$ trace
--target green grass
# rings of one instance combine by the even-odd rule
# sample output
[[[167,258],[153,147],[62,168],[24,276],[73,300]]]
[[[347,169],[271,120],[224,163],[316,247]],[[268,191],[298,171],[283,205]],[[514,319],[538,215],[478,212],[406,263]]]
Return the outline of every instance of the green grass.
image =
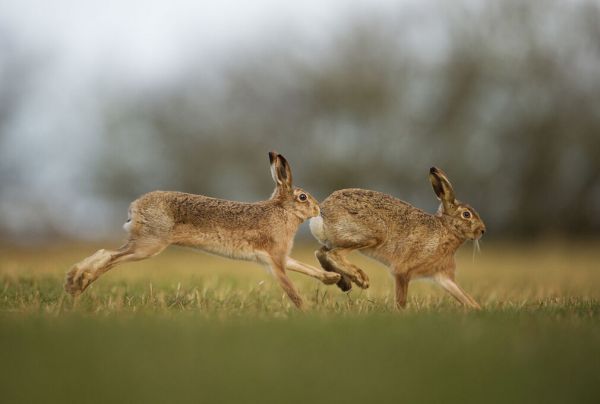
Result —
[[[485,307],[482,312],[466,312],[438,288],[425,282],[411,284],[409,306],[404,312],[393,311],[392,280],[378,264],[358,256],[352,259],[367,270],[373,287],[365,291],[354,290],[348,295],[297,274],[291,276],[310,306],[306,314],[295,311],[267,272],[254,265],[173,249],[149,261],[124,265],[104,276],[76,301],[62,293],[62,278],[70,265],[95,250],[87,246],[28,249],[2,248],[0,252],[0,400],[7,403],[28,402],[257,402],[261,403],[354,402],[541,402],[545,403],[600,402],[600,252],[593,244],[546,243],[527,247],[492,244],[473,263],[468,248],[459,254],[459,283]],[[315,265],[309,248],[299,248],[295,257]]]

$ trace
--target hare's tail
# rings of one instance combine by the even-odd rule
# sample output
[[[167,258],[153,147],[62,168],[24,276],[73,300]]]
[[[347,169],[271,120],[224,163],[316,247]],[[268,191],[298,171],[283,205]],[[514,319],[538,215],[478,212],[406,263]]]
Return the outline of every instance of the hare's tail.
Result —
[[[310,219],[310,229],[312,234],[321,244],[326,245],[326,239],[323,219],[321,215],[316,216]]]
[[[131,233],[132,227],[132,222],[135,210],[134,206],[135,202],[133,202],[130,206],[128,210],[127,221],[123,224],[123,228],[127,233]]]

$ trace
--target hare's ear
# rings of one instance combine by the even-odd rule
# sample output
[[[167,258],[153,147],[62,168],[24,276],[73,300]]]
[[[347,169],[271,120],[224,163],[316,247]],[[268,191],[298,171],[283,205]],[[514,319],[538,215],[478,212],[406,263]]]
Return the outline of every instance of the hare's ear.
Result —
[[[291,169],[287,161],[283,156],[279,154],[274,151],[269,152],[269,156],[271,167],[271,173],[274,180],[278,187],[280,187],[291,190],[292,188],[292,176]]]
[[[436,194],[438,198],[442,203],[446,211],[456,204],[455,194],[452,186],[445,173],[441,169],[434,167],[430,167],[430,173],[429,178],[432,185],[433,189]]]

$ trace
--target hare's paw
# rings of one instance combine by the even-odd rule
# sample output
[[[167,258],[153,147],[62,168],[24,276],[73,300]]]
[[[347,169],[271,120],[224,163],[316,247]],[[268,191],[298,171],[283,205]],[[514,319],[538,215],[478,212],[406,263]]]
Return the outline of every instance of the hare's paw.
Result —
[[[368,277],[365,272],[360,269],[357,269],[357,274],[355,278],[356,279],[353,279],[356,284],[363,289],[367,289],[370,285],[370,282]]]
[[[342,278],[340,274],[332,272],[325,272],[323,275],[322,282],[327,285],[335,284],[339,282]]]
[[[344,292],[349,292],[352,288],[352,281],[346,276],[342,276],[340,280],[341,281],[338,281],[336,285]]]
[[[94,279],[92,272],[90,270],[86,270],[76,267],[75,267],[67,273],[65,284],[64,287],[65,291],[75,297],[82,293],[91,283]]]

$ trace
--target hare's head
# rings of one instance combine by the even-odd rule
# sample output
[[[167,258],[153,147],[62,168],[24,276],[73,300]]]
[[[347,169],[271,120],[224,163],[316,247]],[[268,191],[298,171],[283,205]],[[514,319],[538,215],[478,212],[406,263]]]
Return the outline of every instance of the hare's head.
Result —
[[[454,228],[467,239],[476,240],[480,239],[486,231],[485,225],[477,212],[469,205],[456,200],[453,188],[445,173],[440,168],[431,167],[429,177],[435,193],[441,202],[438,212],[439,215],[445,215],[451,218],[451,222]]]
[[[276,198],[281,202],[285,209],[292,212],[303,221],[320,214],[320,210],[318,202],[312,195],[300,188],[293,187],[292,182],[292,176],[291,169],[288,162],[281,154],[271,151],[269,155],[272,177],[276,184],[276,188],[272,198]]]

